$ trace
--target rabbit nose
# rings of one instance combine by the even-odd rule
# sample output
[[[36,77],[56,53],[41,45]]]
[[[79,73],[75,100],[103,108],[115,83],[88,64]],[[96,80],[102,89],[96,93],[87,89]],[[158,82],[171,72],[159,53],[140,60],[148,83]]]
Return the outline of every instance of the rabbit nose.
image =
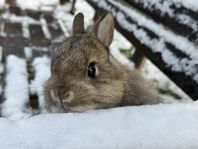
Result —
[[[65,93],[63,97],[60,99],[62,103],[63,102],[64,104],[64,102],[67,103],[71,102],[72,101],[74,97],[74,93],[72,91],[68,91],[70,92]]]

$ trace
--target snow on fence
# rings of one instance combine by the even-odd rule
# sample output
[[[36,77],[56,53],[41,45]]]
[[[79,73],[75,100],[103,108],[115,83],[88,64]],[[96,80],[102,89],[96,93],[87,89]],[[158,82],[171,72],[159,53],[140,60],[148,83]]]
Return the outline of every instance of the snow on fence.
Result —
[[[112,11],[115,17],[116,27],[138,50],[140,50],[155,64],[168,76],[189,95],[194,100],[198,99],[198,92],[197,94],[198,86],[198,56],[197,47],[185,37],[178,35],[174,33],[170,30],[157,23],[150,18],[142,14],[141,12],[134,8],[129,6],[126,6],[118,2],[113,1],[101,0],[87,0],[93,7],[99,9],[103,11],[110,10]]]
[[[32,94],[36,94],[38,97],[39,106],[40,110],[41,113],[45,113],[44,98],[44,89],[43,91],[44,84],[50,76],[51,72],[50,71],[50,59],[48,57],[44,56],[42,57],[38,57],[33,60],[33,67],[35,71],[35,76],[34,81],[33,79],[30,85],[30,89]]]
[[[198,21],[197,23],[198,15],[198,6],[197,1],[189,1],[191,2],[184,0],[163,0],[159,1],[153,0],[127,0],[127,2],[144,12],[160,23],[162,22],[163,23],[178,33],[186,37],[197,45],[198,45]],[[189,5],[186,4],[188,3]]]
[[[1,128],[0,135],[0,143],[1,149],[47,149],[52,149],[56,148],[63,149],[67,148],[72,149],[131,149],[129,148],[138,149],[177,149],[175,148],[184,149],[194,149],[198,148],[198,103],[196,102],[189,104],[179,104],[163,105],[131,107],[126,107],[102,110],[96,110],[83,113],[50,114],[44,114],[18,121],[11,121],[4,118],[0,118],[0,124]]]
[[[13,55],[11,55],[7,57],[6,66],[6,76],[5,81],[6,87],[5,85],[5,90],[4,94],[5,100],[1,106],[1,112],[2,116],[9,117],[7,118],[14,119],[19,119],[31,116],[31,112],[29,108],[28,110],[27,104],[29,101],[29,93],[28,76],[26,68],[26,63],[25,59],[19,58]]]

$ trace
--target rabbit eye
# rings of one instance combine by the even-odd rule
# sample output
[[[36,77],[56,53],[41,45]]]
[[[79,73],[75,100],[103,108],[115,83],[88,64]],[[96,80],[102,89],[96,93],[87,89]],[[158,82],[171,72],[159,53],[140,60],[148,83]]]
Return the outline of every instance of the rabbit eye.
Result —
[[[92,78],[94,78],[96,75],[97,71],[96,67],[96,63],[95,62],[91,62],[88,67],[87,71],[87,75]]]

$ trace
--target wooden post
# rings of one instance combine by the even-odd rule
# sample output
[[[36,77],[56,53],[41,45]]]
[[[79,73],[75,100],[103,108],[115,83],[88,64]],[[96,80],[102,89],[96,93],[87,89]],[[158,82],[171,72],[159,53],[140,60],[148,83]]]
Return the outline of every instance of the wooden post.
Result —
[[[71,14],[74,14],[75,10],[75,6],[76,0],[73,0],[72,3],[71,12],[70,10]]]
[[[142,69],[144,65],[146,59],[144,55],[143,55],[141,51],[137,50],[136,50],[132,58],[135,64],[136,69]]]
[[[60,4],[63,5],[67,2],[69,2],[69,0],[59,0]]]

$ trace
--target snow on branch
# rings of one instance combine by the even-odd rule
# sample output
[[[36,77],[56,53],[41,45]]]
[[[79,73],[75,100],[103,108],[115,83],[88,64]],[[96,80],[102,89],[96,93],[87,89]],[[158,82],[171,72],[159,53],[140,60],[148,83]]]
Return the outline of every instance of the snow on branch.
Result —
[[[18,121],[11,121],[4,118],[0,118],[1,131],[0,132],[0,139],[1,149],[47,149],[53,149],[57,148],[62,149],[68,148],[69,149],[125,149],[129,148],[138,149],[157,149],[155,148],[164,149],[193,149],[198,148],[198,121],[197,117],[198,109],[198,103],[195,102],[190,104],[179,104],[163,105],[131,107],[126,107],[102,110],[96,110],[83,113],[50,114],[45,114],[36,116]]]

